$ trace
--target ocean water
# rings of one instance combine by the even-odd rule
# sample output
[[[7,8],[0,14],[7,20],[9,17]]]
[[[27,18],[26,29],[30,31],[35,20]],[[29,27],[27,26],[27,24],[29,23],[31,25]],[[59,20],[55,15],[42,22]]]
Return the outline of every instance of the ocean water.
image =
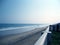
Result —
[[[3,28],[14,27],[20,27],[29,26],[38,25],[42,25],[40,24],[0,24],[0,29]]]
[[[0,36],[4,36],[8,35],[21,33],[33,30],[33,29],[43,27],[47,25],[39,24],[0,24]]]

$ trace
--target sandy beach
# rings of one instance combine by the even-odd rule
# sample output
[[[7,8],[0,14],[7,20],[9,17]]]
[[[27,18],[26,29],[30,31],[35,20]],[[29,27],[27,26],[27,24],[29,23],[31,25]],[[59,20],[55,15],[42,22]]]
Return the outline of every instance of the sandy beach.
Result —
[[[35,42],[39,39],[42,34],[42,30],[43,31],[47,29],[47,27],[44,27],[40,28],[36,28],[30,31],[29,31],[22,33],[15,34],[2,37],[1,39],[0,37],[0,45],[34,45]]]

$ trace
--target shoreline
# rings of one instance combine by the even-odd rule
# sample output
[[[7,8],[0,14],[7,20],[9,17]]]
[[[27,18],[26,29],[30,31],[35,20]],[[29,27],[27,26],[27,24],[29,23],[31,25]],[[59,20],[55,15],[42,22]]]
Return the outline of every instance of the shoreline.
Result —
[[[44,29],[40,28],[37,28],[33,30],[26,32],[19,34],[18,34],[7,36],[1,39],[0,42],[1,45],[4,44],[4,45],[7,44],[12,44],[18,41],[19,40],[23,40],[24,39],[25,41],[25,38],[30,37],[34,35],[38,36],[35,34],[42,35],[37,33],[39,33],[47,28],[47,27],[42,28]],[[37,36],[36,38],[38,38]]]

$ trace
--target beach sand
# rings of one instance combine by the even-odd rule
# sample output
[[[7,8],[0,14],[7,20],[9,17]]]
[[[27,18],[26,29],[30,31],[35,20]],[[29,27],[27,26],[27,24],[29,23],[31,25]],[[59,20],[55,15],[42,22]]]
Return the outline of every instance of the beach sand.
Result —
[[[42,30],[43,31],[47,29],[47,27],[43,27],[41,28],[37,28],[33,30],[22,33],[18,34],[10,35],[0,38],[0,45],[34,45],[35,42],[39,39],[42,34]]]

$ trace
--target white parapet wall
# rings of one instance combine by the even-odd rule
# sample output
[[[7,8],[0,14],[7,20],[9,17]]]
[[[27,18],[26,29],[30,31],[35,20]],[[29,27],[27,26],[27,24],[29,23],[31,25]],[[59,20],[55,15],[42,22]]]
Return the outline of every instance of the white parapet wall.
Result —
[[[47,34],[52,32],[49,31],[49,27],[48,26],[47,30],[43,31],[43,33],[41,37],[36,41],[35,45],[48,45],[44,43],[48,43],[46,42],[45,42],[47,38]]]

